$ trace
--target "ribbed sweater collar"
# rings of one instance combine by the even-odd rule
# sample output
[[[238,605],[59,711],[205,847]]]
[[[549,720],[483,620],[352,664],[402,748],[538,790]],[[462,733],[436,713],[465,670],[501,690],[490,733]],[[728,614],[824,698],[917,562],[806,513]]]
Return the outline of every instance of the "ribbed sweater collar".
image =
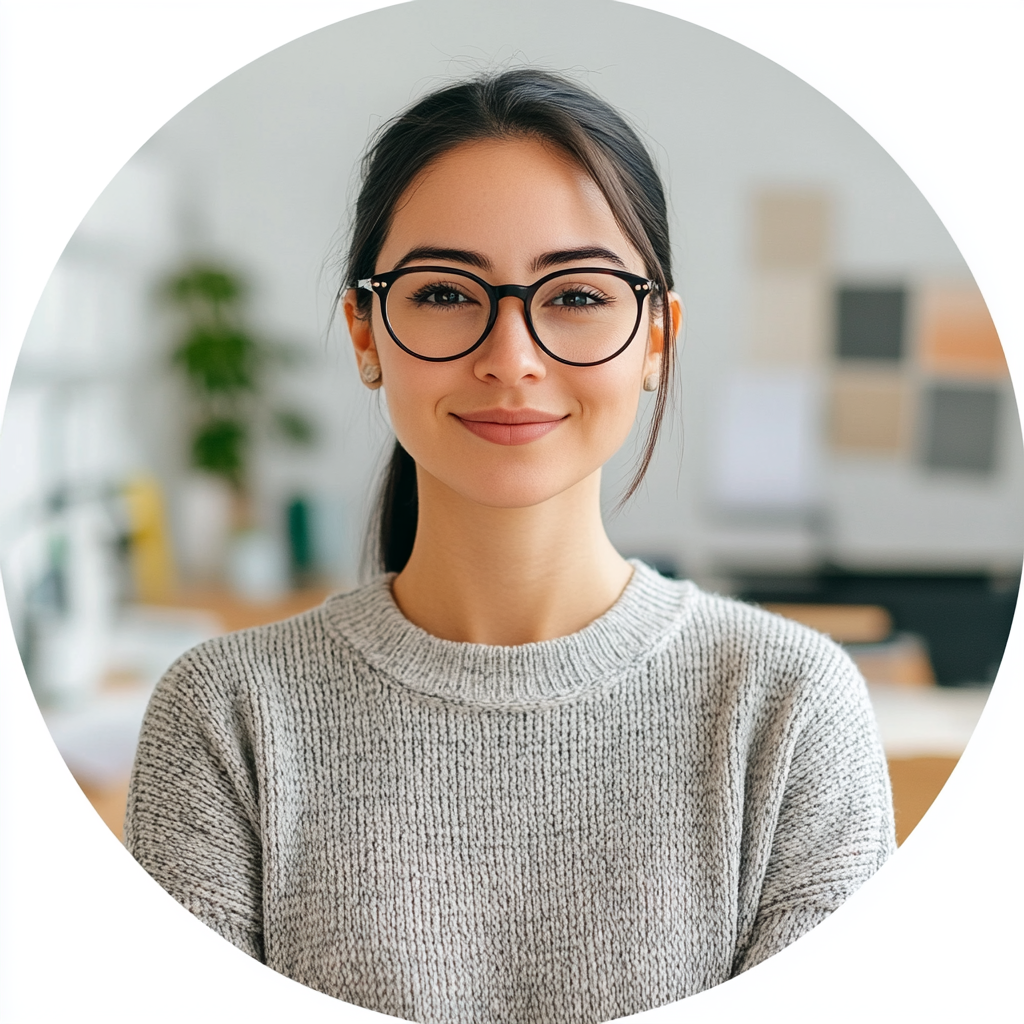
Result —
[[[393,600],[390,575],[381,577],[358,590],[332,597],[326,604],[327,620],[334,632],[374,668],[408,689],[422,695],[456,702],[495,708],[565,702],[610,685],[633,666],[649,658],[680,625],[698,592],[692,584],[668,580],[638,560],[631,560],[635,572],[619,599],[607,612],[576,633],[551,640],[515,646],[497,646],[449,641],[433,636],[406,619]]]

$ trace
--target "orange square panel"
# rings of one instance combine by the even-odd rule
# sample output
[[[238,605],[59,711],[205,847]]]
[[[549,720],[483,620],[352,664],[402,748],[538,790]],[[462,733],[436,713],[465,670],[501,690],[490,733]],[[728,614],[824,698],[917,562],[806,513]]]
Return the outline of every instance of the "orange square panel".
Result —
[[[922,291],[920,301],[919,358],[924,370],[954,376],[1004,376],[1008,372],[1001,344],[981,293],[972,283],[930,286]]]

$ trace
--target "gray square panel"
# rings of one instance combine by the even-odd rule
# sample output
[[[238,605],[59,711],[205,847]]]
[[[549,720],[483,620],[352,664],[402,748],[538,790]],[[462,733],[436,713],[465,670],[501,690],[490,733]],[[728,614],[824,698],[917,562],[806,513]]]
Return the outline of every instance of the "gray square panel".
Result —
[[[927,402],[928,419],[925,452],[925,464],[932,469],[990,473],[994,467],[1000,399],[999,391],[994,388],[970,387],[951,385],[935,385],[930,389]]]
[[[877,288],[841,287],[837,295],[838,317],[837,355],[841,359],[859,360],[863,359],[897,361],[903,356],[906,294],[902,287]]]

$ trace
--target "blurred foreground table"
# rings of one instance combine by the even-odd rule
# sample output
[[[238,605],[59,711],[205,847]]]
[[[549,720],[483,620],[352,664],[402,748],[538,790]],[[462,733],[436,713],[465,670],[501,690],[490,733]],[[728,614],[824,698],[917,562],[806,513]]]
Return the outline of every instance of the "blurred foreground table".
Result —
[[[265,602],[248,601],[225,589],[197,589],[184,591],[153,606],[196,610],[211,613],[220,623],[224,633],[266,624],[288,618],[317,606],[332,592],[331,588],[321,587],[290,591],[279,598]]]
[[[90,706],[47,716],[47,724],[58,747],[92,806],[115,835],[122,839],[128,784],[128,770],[112,762],[124,762],[124,748],[128,745],[133,753],[150,688],[137,680],[114,677]],[[193,589],[175,594],[157,604],[138,606],[138,610],[158,617],[162,613],[188,612],[203,613],[212,625],[211,633],[224,633],[262,625],[288,618],[317,606],[332,592],[332,588],[317,587],[292,591],[272,601],[260,602],[248,601],[225,589]]]

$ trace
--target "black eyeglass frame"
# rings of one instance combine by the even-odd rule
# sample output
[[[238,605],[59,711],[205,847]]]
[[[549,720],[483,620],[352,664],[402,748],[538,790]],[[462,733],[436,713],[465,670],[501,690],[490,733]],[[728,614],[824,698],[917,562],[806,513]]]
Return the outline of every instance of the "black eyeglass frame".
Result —
[[[512,284],[494,286],[468,271],[450,267],[429,265],[404,267],[357,281],[357,288],[369,290],[378,297],[385,326],[394,342],[406,353],[424,361],[445,362],[465,357],[473,352],[486,340],[497,319],[499,301],[506,297],[518,297],[524,302],[524,317],[531,336],[540,349],[553,359],[566,365],[585,367],[600,365],[617,357],[630,345],[636,335],[642,316],[644,299],[658,289],[655,281],[622,270],[600,267],[576,267],[554,271],[528,286]],[[630,285],[637,300],[637,314],[630,336],[614,353],[601,359],[587,362],[577,362],[565,359],[550,351],[539,337],[532,321],[531,304],[534,296],[541,287],[556,278],[581,273],[596,273],[617,277]],[[437,272],[454,274],[470,279],[481,287],[490,298],[490,311],[488,320],[482,334],[472,346],[455,355],[440,357],[424,356],[408,348],[397,336],[391,325],[387,312],[387,298],[395,281],[408,274],[417,272]]]

